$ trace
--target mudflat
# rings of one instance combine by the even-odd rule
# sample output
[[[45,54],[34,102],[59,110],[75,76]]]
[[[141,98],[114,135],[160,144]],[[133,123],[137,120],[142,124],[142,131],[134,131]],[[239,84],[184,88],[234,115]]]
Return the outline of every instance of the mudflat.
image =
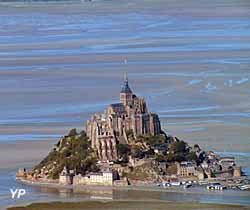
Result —
[[[38,210],[36,209],[43,210],[58,210],[56,209],[65,210],[104,210],[118,210],[116,209],[123,210],[173,210],[171,209],[180,210],[233,210],[250,209],[249,207],[240,206],[236,205],[227,205],[209,204],[205,204],[186,202],[180,202],[146,201],[86,201],[82,202],[61,202],[41,203],[37,203],[31,204],[25,207],[11,207],[7,210]]]
[[[74,127],[82,129],[84,123],[92,113],[99,112],[108,104],[117,102],[124,72],[128,73],[131,87],[138,95],[146,98],[151,111],[159,114],[165,130],[168,134],[175,135],[191,143],[197,143],[207,150],[227,151],[229,156],[231,152],[243,153],[249,160],[249,126],[250,122],[249,107],[250,103],[249,99],[250,77],[249,71],[250,55],[250,38],[249,34],[250,6],[248,1],[241,0],[235,1],[182,1],[152,0],[144,1],[138,0],[98,1],[87,2],[83,1],[63,2],[0,2],[0,94],[3,99],[0,104],[0,141],[13,140],[40,140],[62,135]]]
[[[46,139],[54,139],[55,142],[71,128],[84,129],[83,123],[94,113],[102,111],[108,104],[117,102],[124,72],[128,72],[131,88],[140,96],[145,97],[152,112],[157,112],[160,116],[164,131],[171,135],[177,136],[191,144],[197,143],[205,150],[214,150],[226,156],[235,156],[239,164],[250,174],[250,143],[249,128],[250,122],[249,99],[250,77],[249,67],[250,63],[250,2],[245,0],[229,1],[225,0],[215,1],[206,1],[136,0],[118,0],[114,1],[34,2],[0,2],[0,94],[1,98],[0,107],[0,146],[0,205],[11,205],[14,201],[9,199],[9,188],[18,185],[14,180],[16,169],[20,167],[31,167],[44,158],[55,143]],[[29,195],[41,200],[40,194],[30,189]],[[228,197],[227,202],[234,200],[245,203],[238,197]],[[203,205],[199,208],[215,209],[214,205]],[[218,202],[212,195],[207,200]],[[162,208],[167,209],[168,205],[162,203]],[[102,207],[103,203],[98,203],[98,208]],[[185,196],[180,196],[182,202]]]
[[[0,170],[5,169],[13,169],[21,167],[31,167],[33,166],[44,158],[53,147],[56,141],[50,140],[45,140],[43,141],[20,141],[9,143],[1,143],[0,146]]]

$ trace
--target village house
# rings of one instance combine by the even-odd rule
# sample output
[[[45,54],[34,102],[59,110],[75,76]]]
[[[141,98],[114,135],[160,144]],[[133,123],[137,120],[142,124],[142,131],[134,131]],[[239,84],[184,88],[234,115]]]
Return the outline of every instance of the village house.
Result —
[[[195,166],[192,162],[186,161],[184,161],[180,163],[177,163],[177,175],[181,177],[186,177],[195,176]]]
[[[220,157],[218,163],[221,165],[222,169],[229,169],[227,168],[231,167],[235,166],[235,158],[233,157]]]
[[[205,158],[203,162],[198,165],[200,166],[196,166],[191,162],[184,161],[180,163],[177,163],[177,175],[180,177],[196,177],[200,180],[207,178],[209,179],[214,177],[219,178],[230,178],[237,177],[235,178],[241,177],[241,167],[236,166],[234,157],[221,157],[213,152],[207,152],[205,156]]]

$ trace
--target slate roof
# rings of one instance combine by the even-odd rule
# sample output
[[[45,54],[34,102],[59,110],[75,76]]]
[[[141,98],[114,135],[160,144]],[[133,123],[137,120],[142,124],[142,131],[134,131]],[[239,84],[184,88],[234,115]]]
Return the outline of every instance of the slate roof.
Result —
[[[112,106],[114,108],[119,107],[123,107],[123,104],[121,103],[113,103],[115,104],[110,104],[110,106]]]
[[[132,92],[128,84],[128,80],[126,80],[125,79],[124,84],[122,88],[121,93],[132,93]]]

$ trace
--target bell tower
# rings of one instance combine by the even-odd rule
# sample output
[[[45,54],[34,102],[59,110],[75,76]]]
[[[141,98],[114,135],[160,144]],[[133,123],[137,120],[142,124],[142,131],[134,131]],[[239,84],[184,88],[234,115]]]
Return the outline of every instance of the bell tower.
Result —
[[[120,102],[125,106],[130,105],[128,104],[132,103],[132,96],[133,94],[128,84],[128,80],[126,72],[124,75],[124,83],[122,89],[120,93]]]

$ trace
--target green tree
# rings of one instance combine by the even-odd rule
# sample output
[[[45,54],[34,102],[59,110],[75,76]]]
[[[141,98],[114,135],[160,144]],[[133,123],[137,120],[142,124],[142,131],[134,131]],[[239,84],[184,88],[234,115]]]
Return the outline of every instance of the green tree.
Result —
[[[84,131],[79,134],[76,133],[73,128],[69,133],[70,134],[58,142],[56,148],[49,153],[48,156],[43,159],[38,165],[34,167],[33,172],[37,170],[40,171],[43,167],[48,168],[50,172],[49,177],[55,179],[59,177],[59,175],[65,165],[70,170],[74,170],[78,173],[84,174],[88,171],[93,171],[93,172],[98,170],[97,163],[97,158],[95,153],[90,146],[90,142]]]
[[[122,163],[125,163],[125,165],[128,161],[128,155],[129,157],[131,150],[130,152],[130,148],[128,144],[117,144],[116,147],[117,145],[117,150],[118,156],[121,160],[122,158]]]
[[[156,147],[157,146],[166,144],[166,137],[163,135],[159,135],[155,136],[145,136],[144,138],[147,143],[152,147]]]
[[[178,153],[174,155],[174,160],[178,162],[181,162],[187,160],[185,158],[185,154],[183,153]]]
[[[188,161],[195,161],[197,164],[199,161],[199,160],[195,153],[195,152],[192,151],[190,152],[185,155],[185,159]]]
[[[174,152],[175,153],[183,153],[187,152],[187,143],[183,141],[176,141],[170,144],[170,151]]]
[[[174,154],[171,152],[169,152],[166,156],[165,160],[168,162],[174,162],[175,160]]]
[[[117,149],[118,155],[122,156],[127,155],[129,155],[130,149],[128,144],[117,144],[116,147],[117,145]]]
[[[166,158],[163,154],[157,154],[156,157],[156,161],[159,162],[163,162],[167,159]]]
[[[135,158],[142,159],[144,156],[145,155],[143,150],[140,146],[136,145],[134,145],[131,150],[132,157]]]
[[[76,128],[72,129],[71,129],[68,134],[68,136],[76,136],[77,134]]]

